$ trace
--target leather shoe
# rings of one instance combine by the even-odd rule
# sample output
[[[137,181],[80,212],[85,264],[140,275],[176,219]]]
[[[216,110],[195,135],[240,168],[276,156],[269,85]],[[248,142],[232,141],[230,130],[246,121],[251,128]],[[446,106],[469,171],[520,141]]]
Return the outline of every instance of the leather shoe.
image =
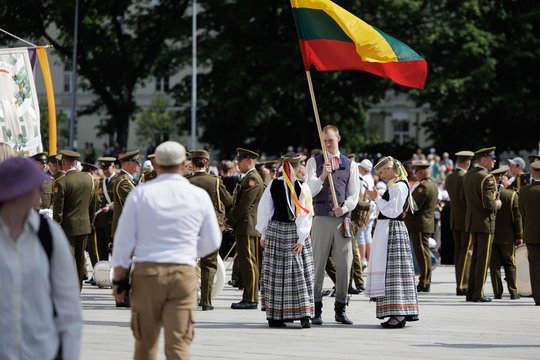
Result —
[[[511,294],[510,297],[511,298],[509,299],[516,300],[520,299],[520,295],[518,294]]]
[[[466,296],[467,292],[467,289],[456,289],[456,296]]]
[[[351,286],[350,288],[349,286],[348,293],[348,294],[352,294],[351,295],[355,294],[359,294],[361,291]]]
[[[502,299],[502,294],[496,294],[498,295],[494,295],[494,299]]]
[[[321,296],[326,297],[324,296],[329,296],[332,292],[332,290],[324,290],[323,292],[322,290]]]
[[[202,305],[202,310],[205,311],[209,311],[214,310],[214,307],[211,305]]]
[[[233,303],[231,306],[232,309],[257,309],[258,305],[258,303],[256,302],[252,302],[243,300],[237,303]]]
[[[484,297],[475,299],[471,300],[474,302],[491,302],[492,300],[491,298],[487,297]]]
[[[274,328],[281,328],[286,327],[286,325],[284,321],[278,320],[268,319],[268,321],[269,327]]]
[[[311,328],[310,318],[308,317],[303,317],[300,321],[302,329],[303,328]]]
[[[397,321],[397,320],[392,317],[387,321],[380,324],[384,328],[401,328],[405,327],[406,321],[405,319],[402,320],[394,324],[390,324],[390,321],[393,319]]]
[[[356,287],[358,291],[359,290],[361,292],[365,290],[365,286],[361,284]]]
[[[430,286],[427,286],[425,287],[420,284],[417,287],[417,292],[430,292]]]

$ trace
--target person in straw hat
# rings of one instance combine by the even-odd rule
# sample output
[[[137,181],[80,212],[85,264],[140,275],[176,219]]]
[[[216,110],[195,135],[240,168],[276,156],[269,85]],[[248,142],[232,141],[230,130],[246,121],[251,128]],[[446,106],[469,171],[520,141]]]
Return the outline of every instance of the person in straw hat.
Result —
[[[266,309],[266,317],[270,327],[285,327],[287,322],[300,320],[302,328],[311,328],[310,319],[313,315],[314,308],[313,279],[313,259],[310,236],[312,217],[311,193],[308,186],[298,180],[296,173],[300,165],[301,155],[291,152],[283,156],[282,175],[271,181],[265,190],[258,205],[256,229],[261,233],[261,244],[264,248],[261,276],[261,306]]]
[[[57,223],[40,217],[34,209],[39,208],[43,182],[47,180],[47,176],[29,159],[13,156],[0,164],[0,233],[0,283],[2,287],[2,296],[0,296],[0,307],[3,311],[0,319],[0,359],[30,358],[51,359],[79,359],[82,324],[82,315],[79,296],[79,287],[74,258],[69,248],[69,244],[65,234]]]

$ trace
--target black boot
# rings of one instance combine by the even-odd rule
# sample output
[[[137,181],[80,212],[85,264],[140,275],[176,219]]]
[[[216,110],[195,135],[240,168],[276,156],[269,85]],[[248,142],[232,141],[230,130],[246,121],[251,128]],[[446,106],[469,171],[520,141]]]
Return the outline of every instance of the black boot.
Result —
[[[343,324],[347,324],[350,325],[354,323],[346,316],[345,310],[346,304],[344,303],[335,302],[335,307],[334,305],[335,313],[335,321]]]
[[[323,305],[322,301],[320,302],[315,302],[315,316],[311,319],[311,323],[315,325],[322,325],[323,321],[322,320],[322,309]]]

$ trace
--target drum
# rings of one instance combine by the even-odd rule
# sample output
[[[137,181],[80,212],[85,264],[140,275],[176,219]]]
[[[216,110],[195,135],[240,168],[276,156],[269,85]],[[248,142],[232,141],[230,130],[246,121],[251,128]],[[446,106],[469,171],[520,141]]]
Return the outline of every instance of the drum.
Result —
[[[517,283],[518,291],[519,295],[524,296],[532,296],[532,289],[530,279],[529,265],[528,256],[528,252],[526,246],[518,247],[515,252],[515,259],[517,271]]]
[[[112,288],[112,277],[111,279],[112,270],[111,265],[109,261],[100,261],[96,263],[94,268],[93,275],[94,280],[99,288]]]

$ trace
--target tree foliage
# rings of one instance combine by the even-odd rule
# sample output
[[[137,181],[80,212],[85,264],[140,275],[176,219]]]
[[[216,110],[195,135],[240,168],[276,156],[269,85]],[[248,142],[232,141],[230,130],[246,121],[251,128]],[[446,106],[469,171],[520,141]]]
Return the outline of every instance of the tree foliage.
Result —
[[[167,102],[163,94],[158,94],[152,101],[148,109],[144,110],[137,119],[137,135],[141,143],[154,144],[159,144],[165,141],[169,140],[170,135],[175,127],[175,123],[173,114],[167,112]]]

